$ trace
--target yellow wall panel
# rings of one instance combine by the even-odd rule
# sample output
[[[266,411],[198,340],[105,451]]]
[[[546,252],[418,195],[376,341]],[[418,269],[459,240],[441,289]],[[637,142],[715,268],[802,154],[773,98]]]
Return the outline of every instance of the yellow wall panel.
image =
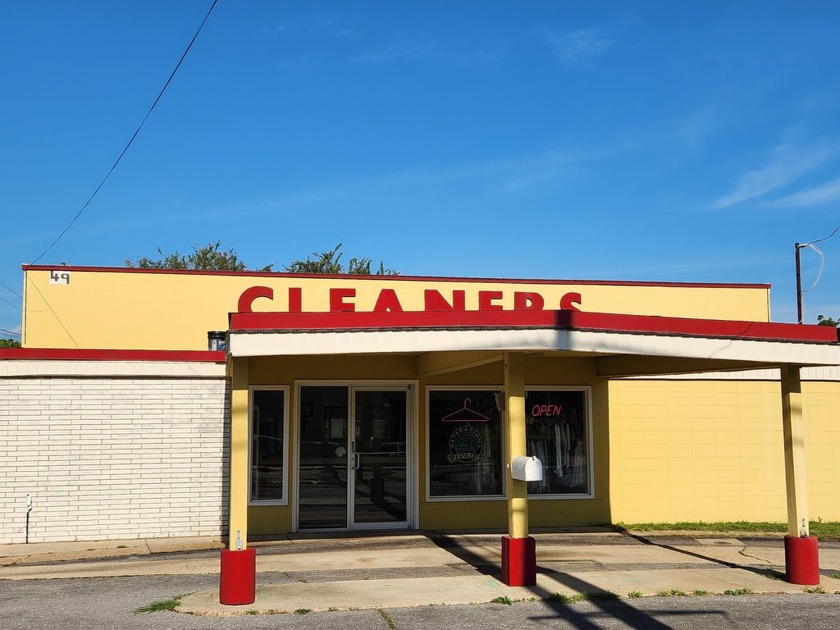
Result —
[[[466,310],[479,310],[479,291],[496,292],[502,297],[492,303],[512,310],[515,292],[539,293],[544,299],[544,309],[558,309],[565,294],[580,293],[580,311],[755,321],[769,321],[769,287],[755,286],[592,284],[557,282],[443,280],[430,278],[341,276],[333,277],[254,273],[174,272],[155,270],[104,269],[69,267],[32,267],[25,270],[23,343],[25,347],[62,348],[163,349],[207,349],[207,331],[227,330],[229,313],[237,311],[238,299],[244,290],[257,285],[272,288],[274,299],[259,298],[253,302],[253,310],[283,312],[290,310],[290,288],[300,289],[302,311],[306,312],[330,311],[330,288],[355,290],[355,297],[348,299],[358,311],[372,312],[382,288],[393,290],[405,311],[425,310],[424,290],[431,289],[451,300],[454,291],[464,291]],[[68,274],[69,282],[60,284],[50,281],[52,271]]]
[[[821,517],[825,520],[840,520],[840,421],[840,382],[803,382],[804,415],[806,428],[806,458],[809,493],[809,510],[812,518]]]
[[[292,531],[292,511],[291,506],[250,506],[248,512],[248,519],[249,535],[269,535],[290,532]]]
[[[498,501],[462,502],[439,502],[435,503],[421,502],[420,507],[420,529],[434,530],[471,529],[504,529],[507,525],[507,503],[503,500]]]
[[[610,413],[612,515],[615,522],[658,521],[786,520],[786,508],[779,383],[770,381],[688,380],[637,380],[613,381],[610,385],[611,406]],[[803,384],[806,426],[806,451],[811,518],[840,520],[840,489],[837,485],[840,457],[840,382],[807,382]],[[643,404],[614,413],[616,401],[643,400]],[[657,452],[667,453],[667,458],[657,457]]]

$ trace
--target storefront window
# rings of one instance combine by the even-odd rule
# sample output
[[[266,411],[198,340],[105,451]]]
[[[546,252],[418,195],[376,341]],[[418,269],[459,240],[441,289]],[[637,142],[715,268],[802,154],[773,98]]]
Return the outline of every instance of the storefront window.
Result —
[[[526,426],[527,454],[538,458],[543,464],[543,481],[528,483],[528,495],[589,494],[588,456],[590,447],[587,441],[588,430],[586,392],[581,390],[529,390],[526,394]]]
[[[250,500],[254,502],[280,502],[285,500],[284,487],[284,460],[285,448],[286,392],[281,389],[253,389],[252,394],[250,472]]]
[[[497,410],[493,390],[429,390],[429,497],[498,496],[503,493],[501,453],[502,414]]]

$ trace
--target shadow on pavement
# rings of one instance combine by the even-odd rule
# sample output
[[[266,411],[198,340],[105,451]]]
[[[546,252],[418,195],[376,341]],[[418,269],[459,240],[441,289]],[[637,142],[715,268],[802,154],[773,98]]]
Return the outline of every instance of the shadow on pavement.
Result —
[[[618,620],[630,627],[639,630],[652,630],[669,629],[670,626],[658,620],[648,612],[635,608],[625,601],[616,597],[606,597],[607,593],[597,586],[579,578],[551,569],[546,569],[537,565],[538,572],[551,572],[557,581],[574,591],[590,595],[588,601],[605,615]],[[589,619],[592,615],[572,608],[562,602],[552,601],[556,594],[536,585],[527,588],[538,598],[543,600],[555,612],[554,616],[529,617],[532,619],[548,621],[560,619],[583,630],[596,630],[602,627]],[[428,538],[439,547],[472,566],[481,573],[499,579],[501,574],[499,567],[474,553],[464,546],[462,542],[444,534],[427,534]],[[674,613],[682,615],[726,615],[725,611],[713,610]],[[661,611],[670,614],[674,611]]]
[[[785,573],[771,568],[761,568],[755,567],[745,564],[740,564],[727,561],[721,559],[658,542],[649,538],[628,532],[624,532],[624,535],[637,541],[643,544],[657,547],[699,559],[715,563],[728,568],[735,568],[745,570],[761,576],[773,579],[785,579]]]
[[[699,617],[699,623],[709,624],[709,616],[721,617],[721,621],[712,623],[711,627],[723,627],[723,619],[728,617],[727,612],[720,610],[686,611],[679,611],[664,609],[642,611],[625,604],[622,609],[622,601],[604,601],[599,608],[599,613],[594,614],[580,613],[561,604],[548,603],[555,615],[528,616],[528,620],[550,622],[560,619],[581,629],[602,629],[603,625],[596,624],[593,618],[606,616],[620,621],[629,627],[639,630],[653,630],[661,628],[672,628],[655,617]]]

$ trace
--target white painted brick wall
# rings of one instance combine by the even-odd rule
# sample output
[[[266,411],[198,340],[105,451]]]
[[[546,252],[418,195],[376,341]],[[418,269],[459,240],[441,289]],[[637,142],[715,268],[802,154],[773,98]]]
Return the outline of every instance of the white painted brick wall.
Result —
[[[36,542],[182,536],[220,536],[226,534],[228,501],[228,425],[229,394],[225,378],[0,378],[0,543],[19,543],[25,540],[27,493],[32,497],[28,541]]]

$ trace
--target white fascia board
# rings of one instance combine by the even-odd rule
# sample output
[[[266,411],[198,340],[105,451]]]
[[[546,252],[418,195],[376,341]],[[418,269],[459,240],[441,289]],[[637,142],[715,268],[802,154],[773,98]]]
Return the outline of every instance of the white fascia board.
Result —
[[[840,365],[840,346],[833,344],[815,344],[744,339],[693,337],[576,331],[570,331],[570,350],[608,354],[748,361],[765,364],[770,363],[804,365]]]
[[[710,380],[733,381],[780,381],[780,369],[758,369],[744,371],[677,374],[656,375],[652,377],[649,375],[621,377],[621,380],[649,380],[653,377],[657,380]],[[827,381],[831,382],[840,381],[840,364],[831,366],[822,366],[802,367],[801,372],[801,381]]]
[[[496,350],[537,350],[554,349],[567,345],[568,332],[545,329],[523,330],[420,330],[296,332],[292,333],[230,333],[228,351],[234,357],[300,355],[313,355],[407,353],[449,351]]]
[[[598,354],[697,358],[811,365],[840,365],[840,346],[830,345],[738,339],[729,339],[547,329],[523,329],[483,330],[423,330],[327,331],[244,333],[230,332],[228,351],[235,357],[404,353],[418,353],[445,351],[569,351]]]

